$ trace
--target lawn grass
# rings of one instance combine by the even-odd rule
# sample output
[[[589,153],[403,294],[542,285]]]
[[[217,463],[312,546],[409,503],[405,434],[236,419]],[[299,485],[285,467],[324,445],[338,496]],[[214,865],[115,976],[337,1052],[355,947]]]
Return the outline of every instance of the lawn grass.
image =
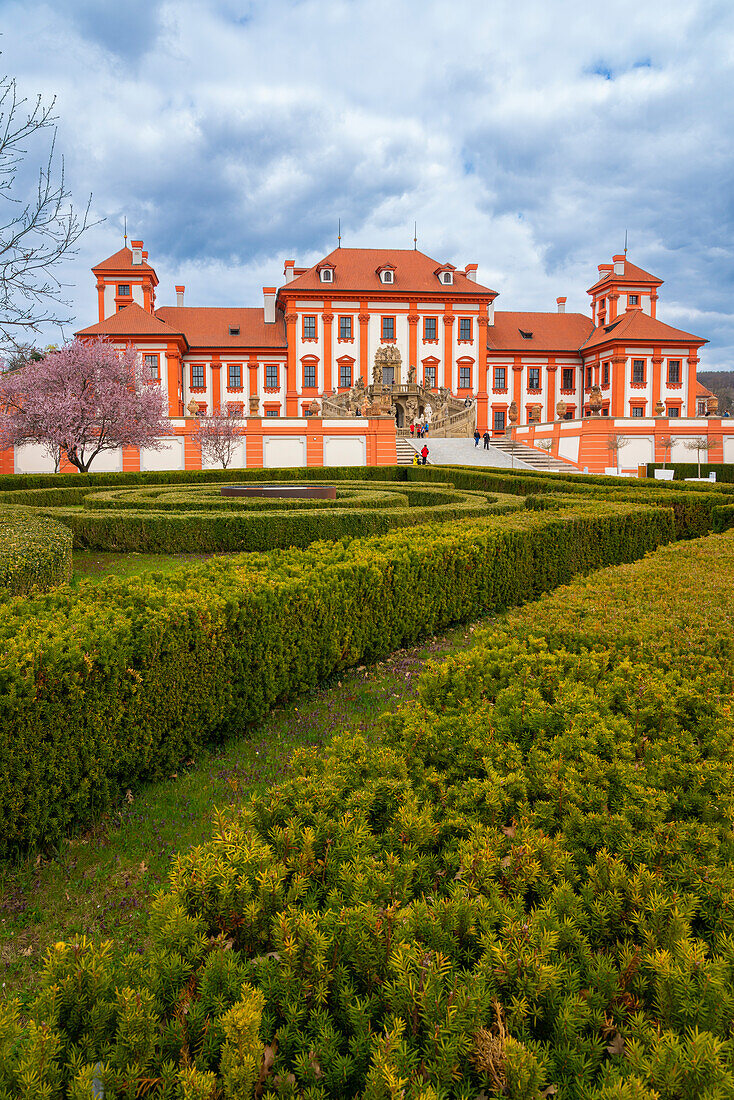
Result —
[[[127,552],[108,552],[73,550],[73,569],[71,583],[73,587],[81,580],[99,580],[111,573],[123,578],[150,571],[158,571],[167,575],[183,565],[204,561],[214,555],[206,553],[154,554]]]
[[[4,991],[30,996],[46,950],[58,940],[73,940],[83,935],[96,942],[109,938],[118,951],[143,949],[150,898],[165,884],[173,854],[210,838],[213,808],[235,808],[282,776],[294,749],[319,745],[340,730],[369,731],[378,715],[414,696],[417,677],[425,660],[467,648],[475,628],[462,625],[409,650],[400,650],[373,667],[362,666],[339,675],[309,697],[301,697],[277,709],[258,726],[214,747],[166,781],[151,783],[133,792],[120,791],[120,811],[66,842],[58,852],[0,868],[0,955]],[[96,575],[130,565],[127,575],[148,568],[174,568],[195,555],[121,555],[89,553],[80,556],[99,566]]]

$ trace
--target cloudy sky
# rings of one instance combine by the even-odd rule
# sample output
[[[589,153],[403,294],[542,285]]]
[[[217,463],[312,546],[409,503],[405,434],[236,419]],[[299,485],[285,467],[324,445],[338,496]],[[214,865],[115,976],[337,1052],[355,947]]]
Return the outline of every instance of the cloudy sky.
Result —
[[[285,258],[308,265],[335,247],[339,217],[345,246],[410,247],[416,220],[420,248],[440,261],[480,263],[479,280],[500,292],[499,309],[554,309],[556,295],[567,294],[569,310],[588,311],[586,289],[594,280],[597,266],[622,249],[627,229],[630,259],[665,279],[658,310],[661,319],[709,338],[701,368],[734,366],[734,184],[734,6],[730,0],[619,0],[612,5],[591,0],[365,0],[125,0],[0,0],[3,66],[26,94],[55,95],[68,183],[80,204],[91,191],[93,216],[104,220],[89,231],[66,273],[78,326],[96,321],[96,296],[89,266],[120,248],[125,215],[130,237],[143,237],[160,280],[158,304],[174,302],[174,283],[185,282],[187,304],[260,304],[262,284],[280,283]]]

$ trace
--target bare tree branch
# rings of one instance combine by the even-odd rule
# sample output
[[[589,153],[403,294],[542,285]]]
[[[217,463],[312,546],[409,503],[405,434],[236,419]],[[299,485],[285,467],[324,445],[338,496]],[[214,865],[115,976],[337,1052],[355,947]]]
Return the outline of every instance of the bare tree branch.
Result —
[[[45,103],[40,95],[31,103],[19,96],[15,80],[7,76],[0,76],[0,347],[17,348],[27,344],[30,334],[40,332],[44,325],[52,324],[60,328],[71,323],[70,304],[64,296],[65,288],[53,270],[65,259],[75,254],[77,241],[89,226],[90,196],[81,214],[74,208],[66,182],[63,158],[56,158],[55,99]],[[47,156],[39,169],[37,184],[29,196],[22,186],[18,172],[28,155],[28,142],[47,129],[49,133]]]

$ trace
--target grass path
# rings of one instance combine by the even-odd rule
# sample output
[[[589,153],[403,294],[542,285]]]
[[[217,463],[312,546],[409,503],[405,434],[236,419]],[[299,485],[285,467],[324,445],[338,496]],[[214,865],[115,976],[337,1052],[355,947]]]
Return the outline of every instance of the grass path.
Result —
[[[165,883],[173,854],[210,838],[212,808],[236,807],[283,775],[294,749],[319,745],[343,728],[368,732],[379,714],[415,696],[415,684],[424,661],[467,647],[475,628],[463,626],[426,640],[421,646],[398,651],[377,665],[350,670],[325,684],[319,691],[278,708],[260,725],[200,755],[195,763],[165,781],[149,784],[134,793],[121,791],[121,808],[92,829],[69,840],[54,856],[35,858],[14,867],[0,867],[0,956],[4,991],[27,996],[34,987],[37,972],[49,945],[85,935],[95,941],[111,939],[118,950],[140,949],[144,943],[149,900]]]

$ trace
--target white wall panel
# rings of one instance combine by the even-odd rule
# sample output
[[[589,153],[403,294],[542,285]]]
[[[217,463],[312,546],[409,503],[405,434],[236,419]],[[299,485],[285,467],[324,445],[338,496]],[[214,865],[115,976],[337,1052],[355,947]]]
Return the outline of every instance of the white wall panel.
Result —
[[[325,466],[366,466],[366,440],[364,436],[357,436],[351,437],[337,436],[333,437],[325,436],[323,447],[323,461]]]
[[[263,437],[263,466],[267,468],[290,467],[302,467],[306,465],[306,441],[305,436],[292,437],[286,436]]]
[[[157,451],[152,449],[142,448],[140,453],[141,471],[159,471],[184,469],[184,445],[182,437],[165,440],[162,449]]]

